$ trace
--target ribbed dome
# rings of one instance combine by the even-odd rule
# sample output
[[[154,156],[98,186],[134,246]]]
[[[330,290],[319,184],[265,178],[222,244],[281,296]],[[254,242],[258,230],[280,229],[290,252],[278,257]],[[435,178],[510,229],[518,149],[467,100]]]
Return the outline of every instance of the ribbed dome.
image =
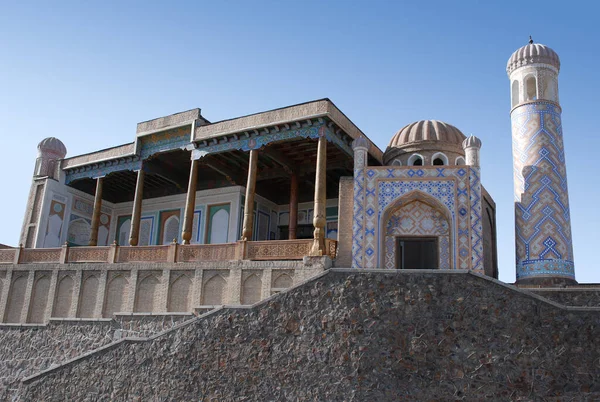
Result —
[[[67,152],[65,145],[58,139],[54,137],[49,137],[44,139],[38,144],[37,148],[40,153],[49,153],[60,158],[64,158]]]
[[[439,141],[454,144],[461,146],[462,142],[466,139],[465,135],[455,127],[449,124],[435,120],[422,120],[410,124],[399,130],[392,138],[388,147],[401,147],[407,144],[425,141]]]
[[[463,141],[462,145],[464,149],[472,147],[481,148],[482,144],[482,141],[477,137],[471,134],[468,138]]]
[[[507,73],[510,74],[516,69],[529,64],[540,63],[548,64],[553,66],[558,70],[560,70],[560,59],[556,52],[547,46],[537,43],[529,43],[516,51],[512,54],[507,64]]]

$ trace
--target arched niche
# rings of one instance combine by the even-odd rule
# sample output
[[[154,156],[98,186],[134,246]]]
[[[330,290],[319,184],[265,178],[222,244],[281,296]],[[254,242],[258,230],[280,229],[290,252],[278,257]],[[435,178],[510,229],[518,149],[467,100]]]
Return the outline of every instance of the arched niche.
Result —
[[[56,292],[54,304],[52,317],[65,318],[69,316],[70,309],[72,304],[74,283],[73,279],[70,275],[66,275],[60,279]]]
[[[188,274],[182,274],[173,279],[169,289],[168,308],[168,312],[187,312],[191,311],[191,302],[192,282]]]
[[[454,253],[453,246],[454,230],[452,216],[448,208],[435,198],[419,190],[414,190],[404,195],[393,202],[383,211],[381,220],[379,241],[380,245],[379,266],[388,269],[398,268],[397,256],[399,239],[435,239],[437,247],[437,267],[422,267],[425,268],[454,269],[453,258]]]
[[[178,216],[172,215],[165,221],[164,226],[162,244],[170,244],[174,239],[178,239],[179,233],[179,229],[180,221]]]
[[[149,313],[154,311],[154,307],[157,301],[160,282],[160,280],[156,274],[152,273],[142,278],[138,283],[138,287],[135,301],[134,312],[140,312]]]
[[[537,88],[537,80],[535,76],[531,75],[525,78],[525,89],[526,101],[533,101],[538,99]]]
[[[262,281],[256,274],[252,274],[243,282],[242,289],[242,297],[241,301],[242,305],[251,305],[261,300],[262,285]]]
[[[88,275],[83,281],[81,288],[80,299],[79,303],[77,316],[81,318],[90,318],[94,317],[98,296],[99,280],[97,275]]]
[[[203,287],[202,298],[202,305],[219,305],[223,304],[227,282],[221,275],[217,274],[207,280]]]
[[[123,311],[125,306],[125,300],[128,282],[126,278],[121,274],[116,274],[108,283],[106,288],[104,312],[103,313],[103,317],[111,319],[114,313]]]
[[[512,98],[511,106],[514,107],[519,104],[519,81],[517,80],[513,80],[511,87],[511,100]]]
[[[460,156],[458,157],[457,157],[455,161],[455,165],[459,166],[466,165],[466,162],[464,157]]]

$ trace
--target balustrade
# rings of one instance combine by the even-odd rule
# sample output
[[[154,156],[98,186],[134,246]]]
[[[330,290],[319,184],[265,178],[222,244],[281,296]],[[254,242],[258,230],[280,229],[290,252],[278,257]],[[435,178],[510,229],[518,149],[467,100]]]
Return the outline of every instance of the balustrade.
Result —
[[[255,260],[300,260],[305,256],[309,256],[314,239],[303,239],[299,240],[242,241],[235,243],[183,245],[173,243],[169,245],[153,246],[119,246],[115,244],[110,246],[78,247],[70,247],[66,245],[61,248],[29,249],[18,248],[12,249],[0,249],[0,264],[55,263],[115,263],[138,262],[173,262],[226,261],[242,259]],[[325,252],[333,260],[337,254],[337,241],[325,238]]]

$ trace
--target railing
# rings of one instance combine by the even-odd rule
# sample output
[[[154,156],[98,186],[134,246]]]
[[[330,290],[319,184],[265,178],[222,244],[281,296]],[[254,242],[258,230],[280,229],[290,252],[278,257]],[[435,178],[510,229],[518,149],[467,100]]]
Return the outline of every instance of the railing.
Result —
[[[19,263],[56,263],[60,262],[62,249],[24,249],[20,250]]]
[[[116,262],[171,262],[169,258],[169,248],[172,246],[146,246],[124,247],[118,247],[118,251],[116,259]]]
[[[21,247],[12,249],[0,249],[0,264],[57,263],[116,263],[139,262],[173,262],[226,261],[243,259],[256,260],[299,260],[309,255],[313,244],[313,239],[303,239],[299,240],[243,241],[232,243],[203,245],[180,245],[176,243],[158,246],[137,246],[133,247],[113,245],[109,246],[77,247],[62,246],[61,248],[25,249]],[[337,241],[325,239],[325,254],[334,259],[337,254]]]
[[[312,239],[304,239],[300,240],[290,240],[268,241],[248,241],[245,255],[247,259],[256,260],[290,260],[301,259],[305,256],[309,255],[313,241]]]
[[[98,262],[109,262],[110,247],[72,247],[68,249],[67,262],[77,263],[81,263],[85,262],[87,263]]]
[[[0,249],[0,264],[10,263],[14,263],[17,250],[15,249]]]
[[[176,262],[182,262],[214,261],[222,261],[235,260],[238,254],[238,243],[227,243],[225,244],[199,245],[181,245],[177,247],[177,253]]]

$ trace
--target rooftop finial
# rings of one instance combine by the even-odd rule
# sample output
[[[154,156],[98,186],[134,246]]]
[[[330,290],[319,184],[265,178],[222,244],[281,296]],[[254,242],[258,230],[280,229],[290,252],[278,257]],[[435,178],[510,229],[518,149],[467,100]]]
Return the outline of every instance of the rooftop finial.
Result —
[[[534,42],[531,35],[529,37],[529,44],[533,44]]]

